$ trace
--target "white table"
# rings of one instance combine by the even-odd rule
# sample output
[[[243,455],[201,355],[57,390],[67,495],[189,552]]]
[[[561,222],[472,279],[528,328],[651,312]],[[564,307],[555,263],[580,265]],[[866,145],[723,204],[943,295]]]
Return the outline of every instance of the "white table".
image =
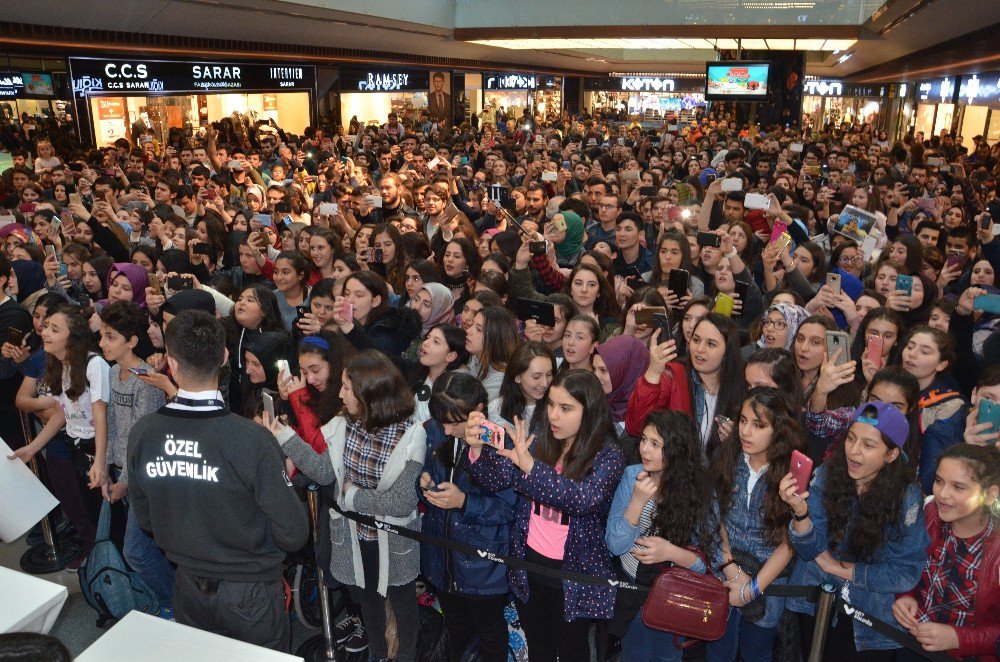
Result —
[[[274,651],[132,610],[105,634],[76,658],[76,662],[107,662],[143,660],[145,662],[218,662],[229,660],[239,660],[243,662],[291,662],[302,658]]]
[[[0,567],[0,633],[21,632],[48,633],[55,622],[68,596],[68,591],[66,587],[40,578],[4,567]]]

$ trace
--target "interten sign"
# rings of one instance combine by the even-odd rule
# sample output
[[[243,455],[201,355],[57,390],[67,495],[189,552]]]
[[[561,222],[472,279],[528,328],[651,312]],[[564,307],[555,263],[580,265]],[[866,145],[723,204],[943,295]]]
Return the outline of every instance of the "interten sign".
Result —
[[[537,88],[537,78],[533,75],[509,74],[488,74],[484,76],[486,90],[532,90]]]

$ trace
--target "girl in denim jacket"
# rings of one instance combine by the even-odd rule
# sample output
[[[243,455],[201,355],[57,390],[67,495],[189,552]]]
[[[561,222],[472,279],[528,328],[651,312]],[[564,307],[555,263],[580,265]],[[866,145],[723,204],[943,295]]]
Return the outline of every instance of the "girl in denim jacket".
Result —
[[[858,611],[900,628],[891,612],[896,594],[911,590],[918,582],[924,565],[929,538],[925,528],[921,494],[913,472],[902,451],[908,439],[909,425],[904,415],[891,404],[873,400],[858,407],[845,441],[817,471],[808,491],[799,494],[795,478],[789,473],[782,480],[778,491],[793,513],[789,539],[799,557],[791,578],[791,585],[816,586],[828,581],[837,588],[842,598]],[[821,658],[845,662],[855,660],[892,660],[900,645],[856,620],[835,617]],[[815,605],[806,600],[796,598],[787,600],[788,610],[799,614],[805,650],[810,645]]]
[[[714,458],[711,473],[715,478],[715,491],[723,524],[722,535],[722,572],[729,587],[731,607],[726,632],[722,639],[707,644],[708,660],[728,661],[736,659],[738,649],[743,662],[766,662],[770,660],[779,620],[785,605],[784,599],[774,597],[760,598],[763,591],[773,583],[786,583],[786,569],[794,555],[787,534],[791,514],[779,494],[779,484],[789,470],[792,451],[805,452],[806,447],[795,407],[789,397],[776,388],[758,387],[750,391],[742,406],[738,424],[738,435],[731,436],[721,445]]]
[[[711,493],[711,478],[704,468],[702,449],[698,431],[692,419],[683,412],[661,410],[649,414],[639,442],[640,464],[628,466],[615,494],[608,518],[605,540],[611,553],[618,557],[622,574],[631,583],[652,584],[664,563],[680,565],[701,573],[709,571],[703,559],[686,547],[696,544],[711,559],[717,546],[718,520]],[[674,645],[672,634],[651,629],[642,624],[641,612],[644,596],[635,591],[618,591],[614,618],[609,632],[622,639],[622,660],[630,662],[669,662],[682,660],[682,650]]]

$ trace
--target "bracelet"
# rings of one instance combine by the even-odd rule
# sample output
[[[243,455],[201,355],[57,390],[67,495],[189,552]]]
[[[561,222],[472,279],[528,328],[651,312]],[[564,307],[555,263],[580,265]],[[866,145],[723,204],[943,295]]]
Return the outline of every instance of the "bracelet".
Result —
[[[717,569],[717,572],[722,573],[725,569],[727,567],[736,563],[736,561],[732,559],[731,559],[725,563]]]
[[[743,573],[742,569],[738,566],[737,565],[738,570],[738,574],[731,580],[728,580],[724,582],[724,584],[729,585],[734,584],[743,574]]]
[[[760,597],[761,593],[759,586],[757,577],[754,577],[750,583],[751,587],[752,600],[755,600]]]
[[[744,594],[745,589],[750,585],[750,581],[741,586],[740,593],[740,598],[744,605],[748,604],[753,600],[747,600]]]

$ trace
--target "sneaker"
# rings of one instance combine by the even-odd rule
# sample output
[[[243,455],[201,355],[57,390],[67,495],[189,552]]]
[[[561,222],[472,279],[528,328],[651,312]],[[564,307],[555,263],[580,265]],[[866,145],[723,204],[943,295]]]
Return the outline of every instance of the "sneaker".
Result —
[[[86,562],[88,555],[82,552],[80,555],[66,563],[65,567],[65,571],[74,573],[78,571]]]
[[[366,650],[368,647],[368,638],[364,626],[358,619],[353,630],[347,638],[342,644],[347,652],[354,653]]]
[[[341,644],[345,641],[352,635],[357,623],[359,619],[352,616],[347,616],[334,626],[334,636],[336,644]]]

